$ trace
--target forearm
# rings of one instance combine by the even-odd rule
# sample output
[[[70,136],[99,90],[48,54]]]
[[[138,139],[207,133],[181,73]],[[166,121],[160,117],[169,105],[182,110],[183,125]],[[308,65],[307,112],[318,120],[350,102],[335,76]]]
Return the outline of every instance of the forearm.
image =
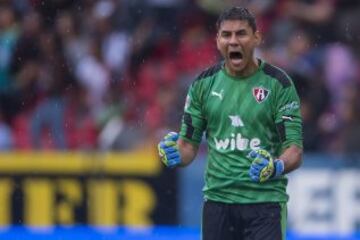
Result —
[[[195,158],[199,147],[182,139],[179,139],[178,142],[178,147],[180,155],[181,161],[180,167],[181,166],[183,167],[189,165]]]
[[[287,148],[279,158],[280,159],[284,162],[284,174],[288,173],[300,167],[302,163],[302,156],[303,152],[302,148],[299,147],[295,145],[291,145],[291,146]]]

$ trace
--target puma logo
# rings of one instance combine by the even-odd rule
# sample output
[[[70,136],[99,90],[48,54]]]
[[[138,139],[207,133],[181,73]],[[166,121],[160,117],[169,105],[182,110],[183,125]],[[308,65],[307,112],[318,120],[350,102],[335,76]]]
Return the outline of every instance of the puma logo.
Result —
[[[220,100],[223,100],[223,90],[222,90],[219,92],[212,91],[211,93],[211,96],[215,96],[220,98]]]
[[[284,120],[293,121],[293,117],[289,116],[282,116],[283,121]]]

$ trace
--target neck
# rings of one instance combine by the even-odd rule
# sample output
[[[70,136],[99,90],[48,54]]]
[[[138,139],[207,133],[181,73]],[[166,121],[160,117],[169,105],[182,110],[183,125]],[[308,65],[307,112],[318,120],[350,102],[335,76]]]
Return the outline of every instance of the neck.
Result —
[[[225,67],[228,73],[233,76],[236,77],[247,77],[251,75],[257,71],[260,65],[260,60],[253,58],[242,70],[238,71],[230,71],[230,69],[226,65],[225,63]]]

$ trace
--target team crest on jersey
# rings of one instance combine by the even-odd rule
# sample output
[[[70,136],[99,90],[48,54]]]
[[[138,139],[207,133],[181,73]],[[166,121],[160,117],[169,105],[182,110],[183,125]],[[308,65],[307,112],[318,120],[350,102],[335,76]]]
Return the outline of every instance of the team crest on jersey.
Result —
[[[266,100],[268,96],[270,91],[262,87],[255,87],[252,92],[255,99],[258,103],[260,103]]]

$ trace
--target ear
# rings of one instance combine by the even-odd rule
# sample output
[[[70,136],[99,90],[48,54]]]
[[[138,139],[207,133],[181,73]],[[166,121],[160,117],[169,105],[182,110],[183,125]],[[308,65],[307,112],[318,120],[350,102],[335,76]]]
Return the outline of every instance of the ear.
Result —
[[[216,34],[216,40],[215,38],[216,42],[217,48],[220,52],[220,42],[219,44],[220,40],[219,37],[219,33]]]
[[[261,35],[260,31],[256,30],[254,34],[255,41],[255,45],[258,46],[261,44],[262,40],[262,33]]]

